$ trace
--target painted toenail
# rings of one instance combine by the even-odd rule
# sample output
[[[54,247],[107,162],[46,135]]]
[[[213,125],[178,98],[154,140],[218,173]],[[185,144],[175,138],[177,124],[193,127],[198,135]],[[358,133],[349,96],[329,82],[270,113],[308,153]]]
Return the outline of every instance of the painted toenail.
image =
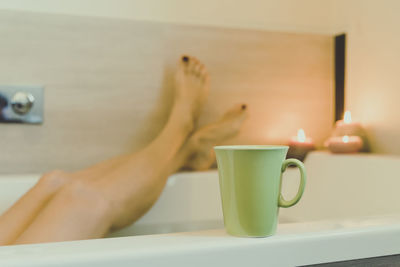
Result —
[[[183,62],[188,62],[189,61],[189,57],[185,56],[183,56],[182,59]]]
[[[248,107],[246,106],[248,105],[244,104],[241,106],[242,110],[244,110]]]

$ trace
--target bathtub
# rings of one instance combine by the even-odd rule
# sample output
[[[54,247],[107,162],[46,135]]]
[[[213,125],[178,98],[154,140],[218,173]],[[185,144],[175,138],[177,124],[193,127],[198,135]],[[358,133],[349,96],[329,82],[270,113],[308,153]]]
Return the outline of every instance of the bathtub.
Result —
[[[362,259],[366,262],[382,260],[396,262],[400,257],[392,255],[400,254],[400,175],[398,169],[400,165],[400,158],[375,155],[334,155],[324,152],[312,152],[307,158],[305,164],[308,171],[308,180],[303,198],[296,206],[288,209],[280,209],[280,221],[277,232],[274,236],[265,238],[240,238],[227,235],[223,228],[223,223],[219,192],[218,175],[216,171],[180,173],[171,176],[161,197],[152,209],[143,217],[133,225],[102,239],[0,247],[0,266],[183,266],[296,266]],[[8,207],[37,181],[40,175],[2,175],[0,179],[0,213]],[[284,195],[288,198],[295,194],[298,184],[298,174],[296,169],[288,169],[284,176],[283,188]],[[384,258],[373,257],[390,256]]]

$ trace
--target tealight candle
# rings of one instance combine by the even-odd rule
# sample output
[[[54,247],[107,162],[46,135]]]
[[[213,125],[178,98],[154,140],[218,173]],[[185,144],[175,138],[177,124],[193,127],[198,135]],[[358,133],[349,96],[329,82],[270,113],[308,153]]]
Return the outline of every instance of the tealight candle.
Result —
[[[365,133],[364,132],[363,128],[359,122],[355,122],[352,120],[351,113],[350,111],[346,111],[343,119],[336,122],[335,136],[344,136],[346,135],[351,136],[361,136]]]
[[[331,137],[328,141],[327,145],[330,151],[334,153],[354,153],[358,152],[362,149],[363,145],[363,143],[362,139],[358,136],[352,136],[344,135],[346,136],[341,136]]]
[[[336,122],[336,126],[333,132],[332,136],[337,137],[350,136],[358,136],[360,137],[362,142],[362,146],[361,151],[365,152],[369,151],[369,147],[367,138],[366,133],[364,129],[361,124],[361,123],[353,121],[351,115],[350,111],[346,111],[343,120],[340,120]]]
[[[308,137],[307,138],[303,129],[299,129],[297,133],[297,136],[292,137],[289,143],[288,159],[289,158],[295,158],[300,160],[303,161],[305,157],[308,152],[315,149],[314,143],[312,139]]]

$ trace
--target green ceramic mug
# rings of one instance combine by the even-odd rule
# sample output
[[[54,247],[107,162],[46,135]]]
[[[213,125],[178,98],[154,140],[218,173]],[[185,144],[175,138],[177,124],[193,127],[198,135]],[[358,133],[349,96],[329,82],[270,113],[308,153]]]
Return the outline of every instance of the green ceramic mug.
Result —
[[[237,236],[258,237],[263,237],[273,235],[276,231],[279,207],[287,208],[294,205],[299,201],[303,194],[306,180],[306,174],[304,165],[299,161],[295,159],[285,159],[288,150],[288,146],[218,146],[214,147],[217,158],[221,196],[225,228],[229,234]],[[281,194],[281,180],[282,174],[289,165],[295,165],[299,168],[301,177],[300,184],[297,194],[292,200],[288,201],[283,198]]]

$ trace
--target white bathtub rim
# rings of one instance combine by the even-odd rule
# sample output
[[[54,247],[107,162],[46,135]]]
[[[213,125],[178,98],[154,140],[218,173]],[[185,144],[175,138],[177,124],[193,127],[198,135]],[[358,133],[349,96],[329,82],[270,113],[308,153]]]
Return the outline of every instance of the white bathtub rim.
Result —
[[[238,238],[227,235],[223,229],[195,232],[102,239],[64,242],[33,245],[5,246],[0,248],[0,266],[50,266],[62,262],[65,266],[81,263],[82,266],[107,262],[134,263],[138,261],[150,263],[162,258],[173,262],[180,255],[190,255],[195,258],[201,255],[214,254],[215,260],[220,261],[215,253],[220,250],[222,254],[229,254],[233,261],[238,251],[249,252],[247,256],[258,250],[262,250],[264,255],[269,261],[282,266],[293,264],[299,265],[320,263],[397,254],[400,254],[400,215],[386,216],[387,221],[381,217],[375,219],[356,219],[341,221],[329,221],[294,223],[280,225],[277,235],[266,238]],[[290,258],[281,257],[288,252],[292,253]],[[351,245],[351,250],[343,249]],[[313,248],[319,251],[307,251]]]

